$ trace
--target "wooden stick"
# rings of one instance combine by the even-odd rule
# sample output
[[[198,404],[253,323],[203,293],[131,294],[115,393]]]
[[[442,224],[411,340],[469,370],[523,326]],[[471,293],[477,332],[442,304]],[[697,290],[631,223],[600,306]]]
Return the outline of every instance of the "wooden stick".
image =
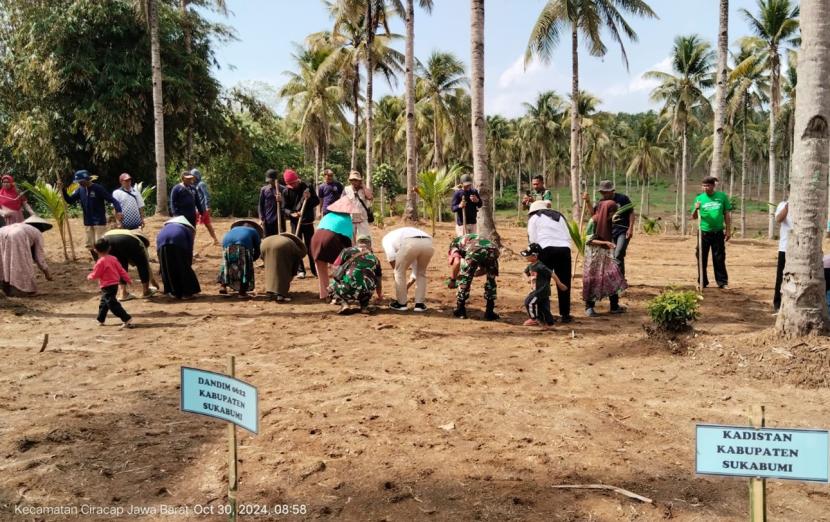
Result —
[[[557,489],[580,489],[603,490],[611,491],[636,500],[653,505],[653,500],[651,499],[621,488],[613,486],[600,484],[589,484],[587,485],[555,485],[550,487]]]
[[[49,338],[49,334],[45,332],[41,347],[39,351],[39,353],[40,353],[44,352],[48,344]]]
[[[61,228],[60,230],[61,234],[62,242],[64,242],[64,252],[66,247],[64,237],[64,225],[65,225],[71,251],[73,263],[77,261],[76,253],[74,247],[74,243],[70,226],[68,209],[66,202],[63,198],[63,184],[59,174],[57,174],[57,188],[60,193],[64,214],[64,222],[60,224]]]
[[[294,235],[299,237],[299,232],[302,225],[302,221],[305,209],[309,198],[304,198],[303,204],[301,206],[299,213],[298,221],[296,229]],[[308,192],[308,189],[305,191]]]
[[[274,187],[275,193],[275,197],[277,213],[277,226],[278,234],[282,234],[282,229],[281,224],[283,217],[281,213],[281,205],[280,200],[281,198],[279,192],[279,186],[276,181]]]
[[[751,478],[749,484],[750,518],[750,522],[766,522],[766,502],[765,479],[759,478]],[[753,427],[762,429],[765,425],[765,409],[763,405],[754,407],[751,417]]]
[[[702,233],[702,228],[699,226],[703,223],[699,223],[698,232],[698,264],[699,262],[698,273],[699,279],[697,287],[699,293],[702,293],[704,277],[705,271],[704,272],[703,256]]]
[[[234,423],[228,423],[228,445],[229,449],[228,488],[228,502],[230,507],[229,518],[230,522],[236,522],[237,518],[237,487],[238,483],[237,468],[237,450],[236,427]],[[231,355],[228,362],[228,376],[235,377],[235,357]]]

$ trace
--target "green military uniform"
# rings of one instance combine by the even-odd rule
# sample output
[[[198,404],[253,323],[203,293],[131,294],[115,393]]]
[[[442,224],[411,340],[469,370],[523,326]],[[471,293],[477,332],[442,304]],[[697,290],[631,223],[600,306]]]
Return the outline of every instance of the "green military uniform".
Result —
[[[496,278],[498,274],[499,266],[498,261],[500,253],[496,245],[489,240],[481,238],[476,234],[468,234],[454,239],[450,246],[449,253],[450,257],[456,256],[460,257],[460,270],[457,285],[457,301],[459,308],[463,308],[470,295],[471,282],[478,272],[483,271],[486,276],[486,281],[484,287],[484,296],[488,304],[488,309],[492,309],[492,305],[497,297],[497,285]]]
[[[531,190],[529,194],[533,199],[533,201],[552,201],[552,195],[551,191],[546,189],[546,190],[540,192],[540,191]]]
[[[381,264],[372,251],[363,252],[357,247],[351,247],[343,250],[335,263],[336,267],[333,276],[333,280],[329,288],[329,293],[345,302],[358,302],[362,308],[368,305],[381,277]]]

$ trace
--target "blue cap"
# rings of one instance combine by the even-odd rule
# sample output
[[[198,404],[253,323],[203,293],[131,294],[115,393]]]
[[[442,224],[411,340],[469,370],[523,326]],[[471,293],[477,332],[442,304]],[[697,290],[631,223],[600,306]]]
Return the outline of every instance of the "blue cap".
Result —
[[[74,176],[73,180],[74,182],[89,181],[91,180],[91,176],[87,170],[79,170],[74,173]]]

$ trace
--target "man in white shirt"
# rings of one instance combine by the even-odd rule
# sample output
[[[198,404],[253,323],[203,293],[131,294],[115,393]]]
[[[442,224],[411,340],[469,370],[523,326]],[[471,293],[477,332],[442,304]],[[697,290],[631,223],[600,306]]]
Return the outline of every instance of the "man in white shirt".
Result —
[[[145,221],[144,209],[145,205],[140,192],[135,189],[132,184],[132,177],[127,173],[122,173],[119,177],[120,188],[115,190],[112,194],[113,198],[121,204],[122,212],[122,217],[119,229],[134,230],[143,228]]]
[[[775,286],[773,302],[774,312],[778,313],[781,303],[781,288],[786,259],[786,253],[789,234],[792,227],[792,223],[788,213],[788,201],[785,200],[778,204],[775,213],[775,221],[780,224],[778,255]],[[788,186],[787,191],[790,191]]]
[[[425,298],[427,281],[426,274],[427,268],[434,254],[433,241],[430,235],[419,229],[412,227],[403,227],[387,233],[382,240],[382,245],[388,261],[394,270],[394,276],[396,287],[396,299],[390,305],[391,310],[404,311],[408,309],[407,304],[408,300],[407,293],[408,288],[414,280],[416,287],[414,312],[426,312]],[[407,283],[406,272],[411,266],[412,272],[412,279]]]
[[[373,195],[371,189],[363,186],[363,179],[360,173],[356,171],[351,171],[348,178],[349,186],[345,187],[342,197],[349,199],[353,207],[352,220],[354,228],[354,237],[365,235],[371,236],[370,223],[374,220],[370,215],[372,209]]]
[[[566,291],[557,289],[559,310],[562,323],[570,323],[573,319],[570,313],[570,291],[572,275],[571,238],[566,219],[562,214],[549,208],[550,201],[536,201],[531,204],[528,214],[528,231],[529,243],[537,243],[543,248],[538,260],[554,272],[567,287]]]

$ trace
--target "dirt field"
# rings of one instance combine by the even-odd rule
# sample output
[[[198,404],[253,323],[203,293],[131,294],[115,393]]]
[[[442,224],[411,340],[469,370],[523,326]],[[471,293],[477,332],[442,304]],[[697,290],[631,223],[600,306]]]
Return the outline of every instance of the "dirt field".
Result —
[[[576,279],[575,322],[545,333],[521,326],[527,284],[519,277],[524,263],[508,254],[501,265],[498,306],[503,322],[479,322],[483,308],[481,282],[475,281],[468,322],[451,318],[454,294],[442,286],[450,228],[440,229],[426,314],[396,313],[383,307],[374,315],[341,317],[316,299],[316,279],[295,281],[293,302],[286,304],[219,297],[213,284],[221,255],[200,228],[197,267],[204,292],[198,300],[177,303],[162,297],[125,303],[139,327],[124,332],[113,317],[105,328],[96,326],[97,288],[84,279],[91,262],[64,263],[57,232],[46,233],[54,282],[39,281],[41,297],[0,299],[0,347],[5,364],[0,376],[0,514],[1,520],[108,520],[113,518],[217,520],[226,496],[227,431],[223,423],[179,411],[179,370],[184,365],[224,372],[228,354],[237,355],[237,375],[259,388],[261,421],[258,437],[239,430],[240,505],[293,505],[299,514],[247,516],[242,519],[617,521],[621,520],[735,521],[747,518],[747,480],[694,476],[694,423],[745,424],[752,405],[765,404],[769,426],[830,428],[828,342],[777,341],[768,334],[776,252],[774,242],[737,240],[729,245],[730,290],[706,289],[701,321],[685,355],[672,355],[666,347],[644,338],[645,302],[668,284],[694,285],[693,239],[635,236],[627,261],[630,288],[623,300],[630,313],[609,317],[606,302],[600,304],[601,317],[589,320],[583,317]],[[769,520],[805,521],[830,520],[830,490],[827,485],[768,481]],[[611,493],[552,489],[553,484],[614,484],[655,500],[651,506]],[[95,506],[116,511],[58,516],[21,515],[20,506]],[[506,228],[506,246],[516,252],[525,244],[525,230]],[[157,510],[170,505],[189,513],[175,516]],[[387,297],[391,292],[391,270],[383,273]],[[45,351],[39,352],[46,332],[51,335]],[[220,234],[230,226],[227,220],[217,222]],[[79,223],[74,223],[75,240],[83,236]],[[216,514],[196,515],[198,505]]]

